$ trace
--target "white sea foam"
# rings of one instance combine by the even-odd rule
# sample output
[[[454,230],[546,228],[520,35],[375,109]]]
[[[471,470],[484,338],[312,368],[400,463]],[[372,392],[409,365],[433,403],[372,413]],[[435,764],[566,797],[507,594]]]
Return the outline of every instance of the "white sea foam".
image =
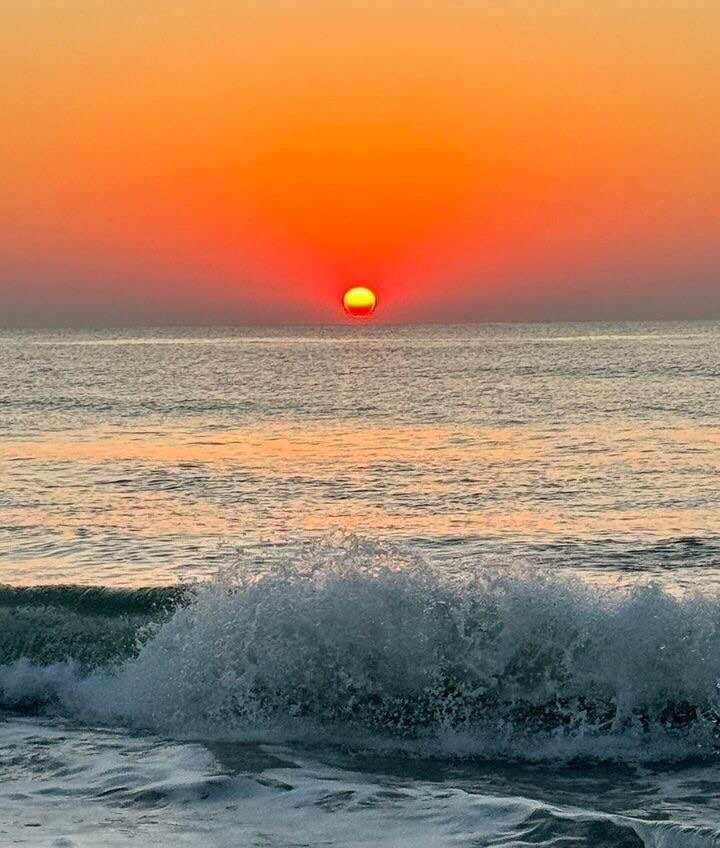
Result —
[[[479,846],[535,845],[539,848],[566,845],[621,848],[711,848],[718,844],[718,830],[676,820],[646,821],[628,812],[612,812],[596,802],[593,790],[601,792],[607,780],[588,769],[569,798],[550,769],[537,771],[534,783],[527,784],[529,773],[518,767],[511,787],[504,778],[495,789],[484,780],[394,777],[332,765],[286,749],[252,746],[231,746],[218,756],[204,746],[61,723],[14,719],[0,726],[0,761],[13,765],[4,769],[0,789],[0,813],[5,841],[45,848],[90,848],[97,845],[124,846],[131,840],[147,846],[183,845],[189,848],[228,848],[239,845],[298,846],[317,846],[417,848],[468,848]],[[629,785],[619,807],[633,810],[633,798],[644,804],[649,793],[663,806],[663,781],[651,777],[640,786]],[[714,780],[710,768],[682,773],[685,784]],[[675,809],[682,806],[683,792],[672,793]],[[562,797],[555,802],[542,798],[550,791]],[[703,808],[708,818],[718,820],[712,810]]]
[[[714,750],[720,713],[720,598],[713,596],[675,597],[653,584],[619,592],[529,568],[478,567],[471,577],[449,579],[403,551],[348,538],[338,547],[325,545],[259,579],[249,579],[242,568],[227,569],[197,588],[192,601],[155,629],[137,655],[115,668],[84,672],[68,662],[40,667],[24,659],[0,669],[0,684],[6,704],[48,697],[75,716],[151,729],[172,735],[214,738],[319,738],[382,747],[408,747],[426,752],[494,756],[682,757]]]

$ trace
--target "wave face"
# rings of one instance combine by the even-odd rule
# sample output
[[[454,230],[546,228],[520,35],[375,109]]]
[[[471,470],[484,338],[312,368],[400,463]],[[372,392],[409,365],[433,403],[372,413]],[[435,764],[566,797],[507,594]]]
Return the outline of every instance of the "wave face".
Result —
[[[470,577],[448,578],[407,553],[349,538],[337,547],[322,546],[262,577],[249,577],[243,568],[226,569],[184,598],[176,590],[162,603],[156,598],[143,610],[114,601],[119,611],[91,629],[88,639],[120,642],[89,657],[73,651],[81,640],[54,649],[49,658],[35,652],[21,658],[5,648],[0,683],[5,707],[47,702],[78,718],[127,724],[173,735],[219,738],[297,738],[308,735],[338,741],[409,746],[428,752],[529,758],[555,756],[676,758],[713,752],[717,744],[720,715],[720,598],[713,596],[675,597],[652,584],[625,591],[603,589],[545,571],[512,567],[478,567]],[[77,610],[45,605],[36,615],[79,616]],[[65,638],[69,628],[57,627],[58,639]]]
[[[124,660],[137,651],[148,626],[168,618],[177,604],[181,603],[185,594],[184,590],[175,588],[153,588],[128,590],[97,587],[63,586],[45,586],[24,588],[0,585],[0,662],[6,666],[16,660],[24,659],[40,665],[71,659],[81,667],[87,669]]]

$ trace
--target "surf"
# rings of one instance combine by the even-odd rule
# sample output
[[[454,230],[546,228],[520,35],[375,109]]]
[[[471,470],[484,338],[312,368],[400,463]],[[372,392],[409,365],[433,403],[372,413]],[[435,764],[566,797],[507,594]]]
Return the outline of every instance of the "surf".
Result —
[[[622,589],[592,585],[575,578],[530,566],[473,562],[462,575],[448,576],[408,551],[351,537],[308,547],[302,555],[258,574],[238,563],[220,570],[214,579],[194,586],[119,594],[104,590],[16,590],[1,612],[55,637],[52,650],[22,649],[17,631],[5,628],[1,640],[0,694],[4,708],[53,710],[83,720],[150,730],[181,738],[307,740],[411,750],[420,754],[512,758],[676,759],[712,755],[719,745],[720,697],[720,597],[711,594],[676,597],[654,583]]]

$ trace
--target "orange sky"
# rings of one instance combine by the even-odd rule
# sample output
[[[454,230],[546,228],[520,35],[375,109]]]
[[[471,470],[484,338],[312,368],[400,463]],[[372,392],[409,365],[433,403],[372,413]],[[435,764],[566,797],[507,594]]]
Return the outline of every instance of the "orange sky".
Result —
[[[332,0],[3,0],[0,11],[0,325],[341,321],[340,295],[348,284],[368,283],[380,294],[379,320],[539,320],[557,318],[720,317],[720,3],[709,0],[436,0]]]

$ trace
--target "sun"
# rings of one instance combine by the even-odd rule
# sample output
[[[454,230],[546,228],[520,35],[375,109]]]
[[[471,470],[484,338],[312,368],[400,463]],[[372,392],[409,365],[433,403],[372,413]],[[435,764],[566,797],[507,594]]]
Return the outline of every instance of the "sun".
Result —
[[[377,297],[374,291],[367,287],[363,286],[356,286],[347,290],[343,296],[343,306],[347,313],[353,317],[362,318],[370,316],[374,311],[377,305]]]

